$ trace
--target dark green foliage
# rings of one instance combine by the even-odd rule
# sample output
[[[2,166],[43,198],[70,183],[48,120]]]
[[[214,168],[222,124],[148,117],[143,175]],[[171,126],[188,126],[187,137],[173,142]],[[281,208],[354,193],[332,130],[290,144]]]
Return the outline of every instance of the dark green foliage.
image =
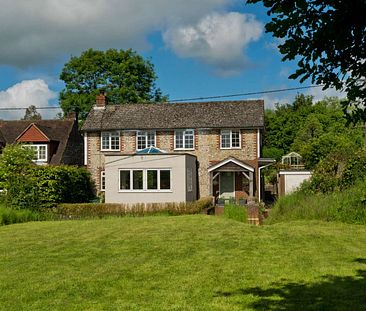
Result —
[[[30,149],[22,148],[18,145],[7,145],[2,151],[0,158],[0,188],[3,189],[5,194],[3,199],[6,205],[21,208],[28,208],[34,205],[36,196],[34,191],[34,179],[28,174],[33,165],[32,159],[35,153]]]
[[[296,151],[303,157],[304,163],[307,168],[311,169],[330,153],[346,151],[348,153],[353,152],[358,149],[363,145],[363,134],[362,129],[359,125],[354,126],[348,125],[343,113],[341,103],[335,98],[328,98],[314,104],[313,105],[311,96],[298,95],[292,105],[276,106],[275,110],[267,110],[265,115],[266,127],[266,132],[264,138],[264,156],[274,158],[279,161],[282,156],[292,151]]]
[[[43,208],[46,207],[52,207],[59,203],[72,203],[89,202],[94,197],[93,190],[93,186],[91,181],[90,174],[85,168],[70,166],[34,166],[30,172],[31,176],[36,180],[35,187],[37,190],[37,197],[38,205]]]
[[[212,197],[206,197],[193,202],[171,203],[134,204],[130,205],[126,204],[96,203],[80,204],[60,204],[54,209],[54,213],[65,219],[76,219],[100,217],[115,216],[138,216],[161,215],[171,215],[173,216],[191,214],[197,214],[212,206],[213,201]]]
[[[295,220],[312,220],[335,221],[357,224],[366,224],[366,183],[362,181],[349,188],[339,191],[334,191],[326,194],[320,193],[306,193],[303,191],[299,191],[292,194],[281,197],[276,203],[275,207],[271,211],[267,223],[272,223]]]
[[[163,101],[167,99],[155,85],[156,76],[153,65],[150,61],[145,59],[134,51],[130,49],[125,51],[123,50],[109,49],[105,51],[101,51],[90,49],[85,51],[78,57],[73,56],[64,66],[59,78],[65,82],[65,89],[60,92],[60,103],[65,115],[70,111],[75,111],[79,113],[80,119],[84,119],[94,103],[96,95],[102,90],[106,92],[108,97],[108,101],[114,104],[159,101]]]
[[[332,152],[318,164],[315,167],[311,181],[304,183],[299,190],[304,193],[330,193],[334,191],[343,191],[345,190],[359,181],[366,181],[366,153],[365,149],[361,149],[354,152],[348,151],[347,150]]]
[[[33,151],[22,147],[18,145],[7,145],[0,156],[0,175],[1,187],[4,191],[3,200],[7,207],[22,209],[38,210],[45,207],[50,207],[54,206],[58,203],[89,202],[93,197],[93,186],[91,180],[90,173],[84,168],[69,166],[40,166],[34,165],[31,159],[33,158]]]
[[[18,210],[10,208],[7,208],[0,206],[0,226],[2,225],[6,225],[18,223],[22,223],[32,221],[39,221],[48,220],[52,219],[52,215],[48,213],[44,212],[36,212],[26,209]]]
[[[353,121],[366,120],[366,114],[365,110],[366,98],[365,78],[366,74],[366,21],[365,17],[366,11],[366,0],[340,1],[318,0],[247,0],[248,3],[262,2],[264,6],[268,8],[268,15],[272,15],[272,19],[266,26],[266,31],[281,39],[283,43],[279,45],[279,49],[283,56],[283,60],[298,60],[298,69],[288,78],[299,79],[301,83],[308,79],[315,83],[322,85],[326,88],[334,87],[338,90],[342,89],[346,91],[348,100],[344,102],[344,108]]]

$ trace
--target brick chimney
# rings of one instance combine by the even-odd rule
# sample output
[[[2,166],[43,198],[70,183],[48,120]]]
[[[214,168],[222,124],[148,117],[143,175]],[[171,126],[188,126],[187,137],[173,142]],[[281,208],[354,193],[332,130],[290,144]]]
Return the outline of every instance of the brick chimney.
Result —
[[[96,96],[96,103],[95,107],[101,109],[101,108],[105,108],[105,107],[107,103],[107,99],[104,91],[101,91],[99,95]]]

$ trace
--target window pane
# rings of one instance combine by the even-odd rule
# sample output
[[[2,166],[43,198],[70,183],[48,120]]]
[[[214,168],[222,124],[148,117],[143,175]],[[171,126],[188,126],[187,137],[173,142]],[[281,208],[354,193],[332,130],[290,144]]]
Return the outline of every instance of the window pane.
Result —
[[[143,188],[143,171],[141,170],[134,170],[133,173],[133,189],[136,190],[142,190]]]
[[[176,148],[184,148],[183,139],[184,135],[183,137],[183,131],[176,131],[175,137],[176,139]]]
[[[188,130],[190,131],[185,131],[185,148],[188,149],[193,149],[194,133],[192,130]]]
[[[230,148],[230,131],[221,131],[221,148]]]
[[[193,169],[191,168],[187,168],[187,190],[188,192],[192,192],[193,190]]]
[[[233,148],[237,148],[240,147],[240,135],[239,131],[232,131],[232,146]]]
[[[147,173],[147,189],[158,189],[158,171],[156,170],[148,170]]]
[[[102,133],[102,149],[110,149],[109,142],[109,133]]]
[[[39,146],[38,159],[39,160],[45,160],[43,161],[47,160],[46,153],[46,146]]]
[[[101,190],[104,191],[105,191],[105,171],[102,171],[101,174],[101,183],[100,181],[101,185]]]
[[[111,133],[111,149],[114,150],[118,150],[120,149],[119,140],[120,140],[119,133]]]
[[[155,147],[155,132],[148,132],[147,135],[147,147]]]
[[[170,188],[170,170],[160,170],[160,189],[167,190],[171,189]]]
[[[138,132],[137,135],[137,148],[138,150],[145,149],[146,147],[146,132]]]
[[[120,172],[120,190],[129,190],[130,188],[130,171],[122,170]]]

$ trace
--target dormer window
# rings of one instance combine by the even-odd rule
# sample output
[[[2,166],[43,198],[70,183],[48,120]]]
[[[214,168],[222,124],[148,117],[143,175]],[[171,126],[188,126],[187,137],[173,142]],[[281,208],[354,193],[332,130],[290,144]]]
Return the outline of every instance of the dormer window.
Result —
[[[119,151],[120,149],[120,136],[119,132],[115,131],[117,132],[102,132],[101,135],[101,150],[104,151]]]
[[[240,130],[221,130],[220,141],[220,148],[223,149],[239,149],[241,148],[240,139]]]
[[[140,150],[151,147],[156,147],[156,135],[155,131],[137,131],[136,136],[136,149],[139,150]]]
[[[34,155],[33,161],[36,162],[47,162],[47,144],[33,144],[31,145],[23,145],[23,147],[28,148],[34,151],[35,154]]]

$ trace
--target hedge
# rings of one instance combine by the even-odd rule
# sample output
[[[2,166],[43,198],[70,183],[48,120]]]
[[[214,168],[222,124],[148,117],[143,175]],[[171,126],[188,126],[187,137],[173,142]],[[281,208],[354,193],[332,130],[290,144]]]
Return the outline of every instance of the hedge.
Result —
[[[193,202],[169,203],[128,204],[96,203],[70,204],[60,204],[55,208],[53,210],[55,214],[59,215],[60,218],[67,219],[76,219],[111,216],[137,216],[160,215],[175,215],[196,214],[200,213],[205,209],[212,207],[213,199],[212,197],[205,197]]]
[[[12,178],[12,182],[6,192],[5,199],[5,204],[10,207],[35,210],[53,207],[60,203],[68,203],[89,202],[94,198],[93,187],[90,174],[85,168],[72,166],[31,166],[24,175],[16,175]]]

